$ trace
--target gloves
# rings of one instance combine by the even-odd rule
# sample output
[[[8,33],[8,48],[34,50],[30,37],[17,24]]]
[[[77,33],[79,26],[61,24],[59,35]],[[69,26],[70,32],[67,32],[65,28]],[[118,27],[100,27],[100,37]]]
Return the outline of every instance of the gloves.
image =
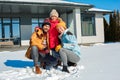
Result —
[[[62,47],[60,44],[55,47],[55,51],[58,52]]]

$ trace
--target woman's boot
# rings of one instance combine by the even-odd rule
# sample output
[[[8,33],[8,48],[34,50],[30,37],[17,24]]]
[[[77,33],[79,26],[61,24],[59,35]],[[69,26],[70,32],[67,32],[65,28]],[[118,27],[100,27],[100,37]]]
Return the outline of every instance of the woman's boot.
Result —
[[[66,63],[69,65],[67,66],[72,66],[76,67],[77,65],[78,64],[71,62]]]
[[[70,73],[67,67],[68,66],[63,66],[62,72],[63,71],[69,73]]]

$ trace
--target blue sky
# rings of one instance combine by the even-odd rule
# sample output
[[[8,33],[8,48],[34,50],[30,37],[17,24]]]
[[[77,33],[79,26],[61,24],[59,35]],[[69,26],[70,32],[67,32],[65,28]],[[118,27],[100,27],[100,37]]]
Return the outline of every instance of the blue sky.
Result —
[[[96,8],[106,9],[109,10],[113,10],[111,11],[115,10],[119,10],[120,12],[120,0],[67,0],[65,1],[70,1],[83,3],[90,4],[94,5]]]
[[[65,0],[67,1],[78,2],[88,4],[94,5],[95,8],[98,8],[108,10],[114,11],[115,10],[119,10],[120,13],[120,0]],[[105,17],[108,23],[109,23],[109,15],[106,15]]]

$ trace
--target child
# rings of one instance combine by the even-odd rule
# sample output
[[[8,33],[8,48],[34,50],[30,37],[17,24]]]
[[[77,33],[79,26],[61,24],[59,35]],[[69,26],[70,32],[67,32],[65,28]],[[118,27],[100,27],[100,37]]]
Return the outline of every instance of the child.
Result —
[[[60,44],[60,42],[58,38],[58,34],[59,34],[56,29],[56,25],[62,21],[63,21],[62,18],[59,17],[59,14],[56,9],[52,9],[50,13],[49,19],[48,17],[47,19],[46,17],[45,22],[49,22],[51,25],[49,32],[50,36],[49,34],[49,46],[52,52],[52,55],[57,58],[59,58],[59,54],[55,51],[56,46]]]

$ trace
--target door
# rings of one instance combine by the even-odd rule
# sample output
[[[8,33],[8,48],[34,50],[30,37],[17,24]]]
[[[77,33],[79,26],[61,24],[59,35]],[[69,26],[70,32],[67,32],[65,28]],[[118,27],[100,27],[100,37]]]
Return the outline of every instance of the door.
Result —
[[[8,24],[4,24],[3,27],[3,37],[6,39],[10,39],[11,33],[10,29],[10,25]]]

